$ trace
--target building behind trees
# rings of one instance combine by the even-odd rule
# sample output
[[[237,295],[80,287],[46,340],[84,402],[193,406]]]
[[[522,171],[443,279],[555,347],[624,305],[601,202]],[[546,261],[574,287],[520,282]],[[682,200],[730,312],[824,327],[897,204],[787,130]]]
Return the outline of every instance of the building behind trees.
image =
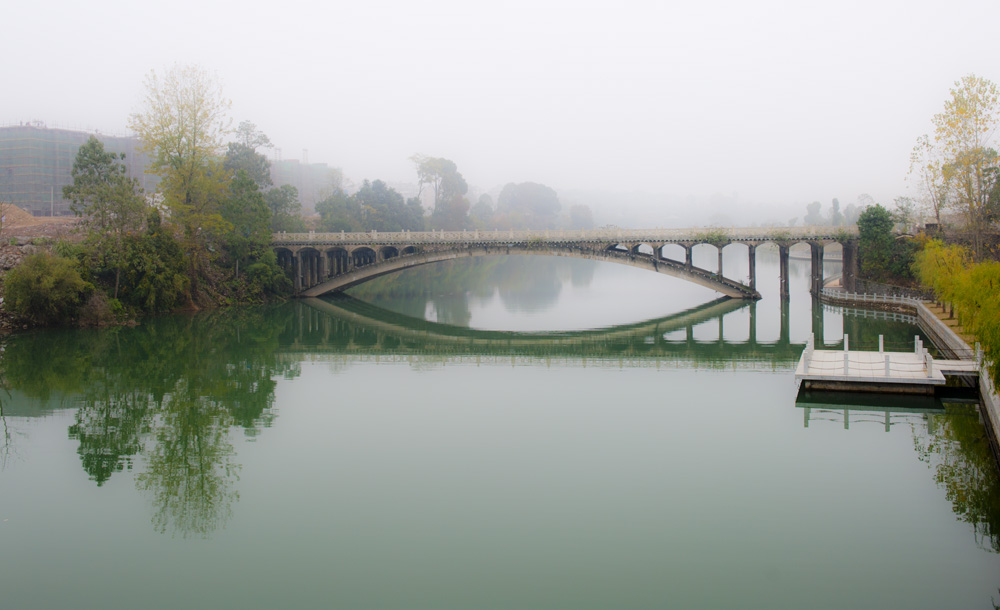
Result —
[[[150,158],[141,151],[140,143],[135,136],[115,136],[92,132],[47,127],[41,121],[0,127],[0,202],[14,205],[36,216],[71,216],[70,200],[63,198],[63,188],[73,183],[71,170],[78,151],[91,135],[95,135],[104,145],[106,151],[113,153],[124,153],[128,177],[136,179],[146,193],[153,193],[159,183],[159,177],[146,171],[150,165]],[[338,170],[323,163],[302,163],[296,160],[276,160],[271,162],[271,175],[275,187],[286,184],[296,187],[305,210],[313,211],[316,202],[323,199],[335,187],[340,187],[341,178]]]
[[[36,216],[71,216],[70,201],[63,197],[63,188],[73,183],[71,171],[79,148],[94,134],[100,139],[108,152],[124,153],[128,176],[136,179],[146,192],[154,191],[159,179],[155,176],[144,172],[150,160],[139,149],[139,141],[134,137],[123,137],[64,129],[48,128],[41,122],[0,127],[0,202],[14,205]]]

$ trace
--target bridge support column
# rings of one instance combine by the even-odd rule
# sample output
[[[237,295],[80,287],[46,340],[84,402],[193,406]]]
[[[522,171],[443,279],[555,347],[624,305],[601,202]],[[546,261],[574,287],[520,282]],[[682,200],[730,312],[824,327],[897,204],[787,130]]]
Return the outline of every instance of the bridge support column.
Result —
[[[292,268],[293,284],[295,292],[299,292],[303,289],[302,282],[302,258],[301,251],[297,251],[292,254]]]
[[[687,267],[689,269],[693,268],[693,245],[682,245],[685,250],[685,264]]]
[[[756,270],[755,245],[748,245],[749,272],[750,290],[756,290]]]
[[[320,252],[320,276],[321,280],[325,280],[330,276],[329,261],[329,254],[325,252]]]
[[[811,285],[810,290],[813,295],[819,295],[822,289],[823,283],[823,245],[818,243],[810,243],[811,257]]]
[[[789,246],[779,244],[779,264],[780,286],[780,295],[782,299],[788,298],[789,294]]]
[[[849,292],[857,292],[857,287],[856,282],[858,267],[858,245],[855,239],[843,244],[842,262],[842,287]]]
[[[723,250],[724,246],[717,246],[718,254],[718,273],[719,277],[724,277],[723,268]]]

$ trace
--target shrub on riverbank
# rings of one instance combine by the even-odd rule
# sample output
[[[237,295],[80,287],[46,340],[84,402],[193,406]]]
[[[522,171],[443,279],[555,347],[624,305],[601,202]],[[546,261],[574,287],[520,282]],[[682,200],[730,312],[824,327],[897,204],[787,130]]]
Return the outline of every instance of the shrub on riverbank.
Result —
[[[94,290],[94,286],[82,278],[77,261],[42,251],[30,256],[20,265],[10,270],[5,277],[5,307],[14,314],[33,323],[45,325],[68,323],[76,319],[80,307]]]
[[[993,261],[973,262],[972,254],[967,248],[957,245],[947,245],[937,240],[928,240],[916,256],[915,268],[921,281],[933,290],[940,301],[949,303],[959,322],[973,334],[981,344],[985,356],[991,363],[990,372],[994,379],[1000,381],[1000,263]]]

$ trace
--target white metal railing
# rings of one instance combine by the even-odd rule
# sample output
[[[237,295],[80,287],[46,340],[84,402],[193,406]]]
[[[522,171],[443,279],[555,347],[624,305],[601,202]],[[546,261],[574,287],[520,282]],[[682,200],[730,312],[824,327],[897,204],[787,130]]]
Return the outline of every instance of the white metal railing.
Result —
[[[797,241],[818,239],[831,240],[857,237],[857,227],[840,227],[834,232],[830,227],[807,226],[797,228],[765,227],[716,229],[707,228],[651,229],[630,229],[610,228],[591,230],[479,230],[448,231],[440,230],[416,232],[409,231],[393,232],[319,232],[295,233],[281,232],[273,235],[274,243],[340,243],[351,244],[366,243],[399,244],[464,242],[485,243],[591,241],[595,242],[628,241],[723,243],[738,241]]]
[[[823,288],[820,294],[835,299],[846,300],[865,303],[894,304],[902,304],[916,306],[922,301],[916,298],[896,295],[887,295],[847,292],[839,289]]]

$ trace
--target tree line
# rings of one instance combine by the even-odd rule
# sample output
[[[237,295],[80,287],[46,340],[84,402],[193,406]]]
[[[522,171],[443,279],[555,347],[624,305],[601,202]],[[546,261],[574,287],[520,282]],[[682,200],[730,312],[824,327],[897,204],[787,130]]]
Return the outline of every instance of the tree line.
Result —
[[[418,154],[411,157],[416,169],[419,188],[417,195],[407,198],[381,180],[365,180],[359,190],[349,195],[339,186],[315,207],[319,217],[319,229],[323,231],[398,231],[489,229],[548,229],[562,227],[577,229],[588,229],[594,227],[590,207],[583,205],[570,205],[568,217],[561,217],[562,206],[556,191],[546,185],[530,182],[505,184],[495,204],[490,194],[481,194],[474,205],[470,201],[468,184],[453,161],[445,158]],[[425,191],[432,206],[431,214],[426,214],[423,205]]]
[[[50,324],[77,321],[87,324],[108,323],[147,313],[262,300],[289,292],[291,285],[269,245],[273,230],[302,228],[297,191],[289,185],[273,189],[268,160],[257,150],[270,142],[250,121],[231,131],[226,114],[230,104],[207,73],[196,67],[175,67],[162,78],[152,72],[146,80],[142,107],[129,117],[129,125],[152,160],[150,170],[161,178],[157,193],[145,193],[125,171],[124,156],[106,151],[102,142],[93,136],[79,148],[71,172],[73,182],[63,190],[80,222],[81,242],[58,242],[53,250],[34,253],[5,277],[5,308],[33,324]],[[235,142],[225,143],[227,137],[235,134]]]
[[[263,300],[287,293],[292,285],[269,246],[273,232],[315,229],[323,231],[507,229],[591,228],[594,222],[587,206],[573,206],[566,218],[555,190],[537,183],[506,184],[495,204],[487,194],[471,205],[468,184],[452,160],[424,155],[413,155],[420,192],[407,199],[381,180],[365,180],[356,192],[348,194],[337,181],[315,208],[319,218],[306,224],[295,187],[273,185],[268,158],[260,150],[272,147],[269,137],[247,120],[233,129],[228,115],[231,105],[214,78],[196,66],[176,66],[161,75],[152,71],[144,81],[142,102],[127,122],[151,160],[149,171],[160,178],[156,193],[145,193],[125,171],[124,156],[106,151],[101,141],[92,136],[79,150],[72,168],[73,183],[63,190],[80,222],[83,239],[78,243],[59,243],[53,252],[39,252],[9,274],[5,281],[6,309],[37,325],[67,322],[100,323],[146,313]],[[429,215],[423,207],[425,198],[432,205]]]

